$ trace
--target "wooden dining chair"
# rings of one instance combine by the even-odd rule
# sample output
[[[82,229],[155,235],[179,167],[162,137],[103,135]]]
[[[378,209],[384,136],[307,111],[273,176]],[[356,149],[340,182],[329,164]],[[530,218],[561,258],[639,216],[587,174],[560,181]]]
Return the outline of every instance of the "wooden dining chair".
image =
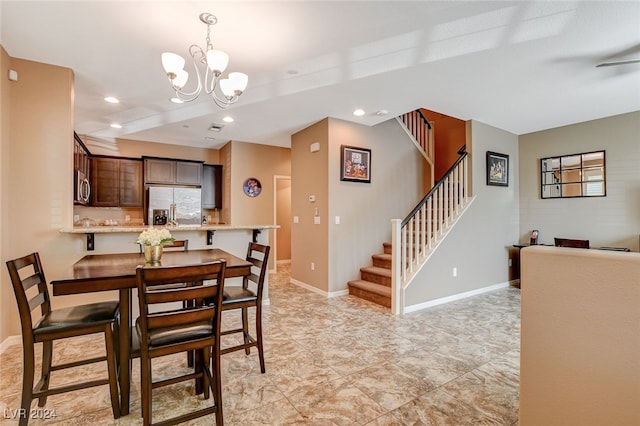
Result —
[[[185,251],[188,251],[189,240],[188,239],[186,240],[174,240],[171,244],[167,244],[163,246],[163,249],[168,248],[168,249],[177,248],[181,248]],[[139,244],[139,249],[141,254],[142,253],[144,252],[144,248],[142,244]]]
[[[222,304],[222,311],[227,311],[240,309],[242,313],[242,327],[234,329],[221,331],[221,335],[226,335],[242,333],[244,343],[220,350],[222,355],[244,349],[249,356],[251,347],[257,347],[261,371],[265,374],[265,366],[263,348],[262,317],[262,296],[265,278],[267,274],[270,246],[249,242],[246,259],[253,264],[251,275],[243,277],[243,286],[231,286],[225,287]],[[256,308],[256,337],[250,335],[248,325],[248,310],[251,306]],[[251,288],[249,282],[253,283]]]
[[[216,413],[216,425],[223,425],[222,398],[219,357],[220,345],[220,319],[226,262],[222,260],[214,262],[196,265],[163,267],[159,266],[139,266],[136,271],[140,316],[136,322],[136,329],[140,343],[141,369],[141,399],[143,422],[144,426],[152,424],[152,391],[157,388],[193,379],[198,379],[204,382],[204,398],[208,399],[212,390],[214,398],[214,404],[198,410],[182,414],[161,422],[164,425],[172,425],[210,414]],[[193,370],[186,374],[154,382],[152,375],[152,360],[158,357],[195,350],[196,357]],[[193,286],[170,286],[172,284],[185,282],[198,283]],[[188,300],[194,300],[198,302],[190,305],[183,304]],[[209,366],[212,357],[213,373]],[[206,299],[213,303],[202,303]],[[186,402],[180,406],[188,406]],[[213,349],[214,356],[210,357]]]
[[[588,249],[590,248],[590,244],[589,240],[572,239],[560,238],[555,237],[554,242],[556,247],[564,247],[583,248]]]
[[[108,384],[110,392],[112,411],[114,418],[120,417],[116,359],[119,312],[119,305],[117,301],[95,303],[52,310],[48,287],[38,252],[6,262],[17,302],[22,331],[23,363],[23,374],[21,406],[19,425],[28,425],[31,404],[34,399],[38,399],[38,407],[44,407],[48,396]],[[87,358],[73,362],[52,365],[53,349],[53,342],[60,339],[89,335],[97,333],[104,333],[106,355],[98,357]],[[54,388],[49,387],[52,372],[94,363],[107,361],[107,378],[77,382]],[[34,343],[42,343],[42,364],[40,381],[34,386],[35,366]],[[39,306],[40,316],[34,323],[32,314]]]

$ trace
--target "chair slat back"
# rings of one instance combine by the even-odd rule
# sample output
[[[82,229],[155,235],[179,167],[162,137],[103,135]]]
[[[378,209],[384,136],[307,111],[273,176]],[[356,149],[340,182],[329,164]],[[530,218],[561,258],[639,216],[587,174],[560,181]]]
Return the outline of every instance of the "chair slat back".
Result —
[[[163,249],[168,248],[168,249],[177,248],[181,248],[185,251],[189,251],[188,247],[189,241],[188,239],[186,240],[175,240],[170,244],[165,244]],[[140,253],[144,253],[144,247],[142,244],[138,244],[139,246]]]
[[[18,307],[21,323],[23,339],[31,338],[33,324],[32,311],[39,307],[41,308],[41,315],[45,315],[51,311],[50,298],[46,280],[40,260],[39,254],[36,252],[26,256],[6,262],[12,284]],[[37,292],[33,297],[29,297],[28,291],[37,286]]]
[[[198,265],[161,267],[151,266],[139,266],[136,271],[137,283],[139,295],[140,319],[142,327],[142,338],[147,339],[146,333],[154,329],[175,326],[182,326],[203,321],[211,321],[214,326],[219,327],[220,319],[220,311],[216,308],[221,306],[226,264],[224,260]],[[169,309],[165,304],[175,302],[195,301],[195,304],[189,304],[181,303],[182,307],[178,308],[173,303]],[[166,284],[191,283],[189,287],[171,287]],[[216,301],[211,306],[201,303],[205,298]],[[153,287],[166,285],[166,287],[155,289]],[[205,279],[207,283],[203,285]]]
[[[257,287],[257,295],[260,300],[268,267],[268,259],[270,250],[270,246],[262,245],[257,243],[251,242],[248,247],[246,258],[246,260],[253,264],[251,274],[245,278],[244,284],[245,288],[250,280],[255,283]]]

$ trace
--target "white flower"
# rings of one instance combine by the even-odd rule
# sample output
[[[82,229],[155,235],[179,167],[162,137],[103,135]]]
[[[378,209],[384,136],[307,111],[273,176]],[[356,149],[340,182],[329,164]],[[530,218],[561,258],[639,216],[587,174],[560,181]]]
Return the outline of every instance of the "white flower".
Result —
[[[164,228],[161,229],[157,228],[149,228],[141,233],[138,237],[137,243],[139,244],[152,246],[163,245],[171,243],[175,240],[174,239],[168,230]]]

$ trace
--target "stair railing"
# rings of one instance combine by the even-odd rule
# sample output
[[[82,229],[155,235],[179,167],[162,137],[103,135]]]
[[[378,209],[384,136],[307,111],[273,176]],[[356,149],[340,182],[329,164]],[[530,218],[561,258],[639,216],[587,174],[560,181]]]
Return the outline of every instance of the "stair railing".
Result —
[[[418,108],[418,110],[408,112],[400,116],[399,118],[405,126],[408,134],[414,138],[416,143],[422,148],[428,161],[433,164],[434,154],[434,131],[431,124]]]
[[[404,220],[396,219],[392,220],[392,242],[393,246],[392,263],[392,310],[394,314],[402,314],[404,310],[404,291],[412,279],[421,268],[445,236],[448,229],[455,222],[466,206],[470,199],[468,154],[463,148],[459,151],[460,157],[441,179],[433,187]]]

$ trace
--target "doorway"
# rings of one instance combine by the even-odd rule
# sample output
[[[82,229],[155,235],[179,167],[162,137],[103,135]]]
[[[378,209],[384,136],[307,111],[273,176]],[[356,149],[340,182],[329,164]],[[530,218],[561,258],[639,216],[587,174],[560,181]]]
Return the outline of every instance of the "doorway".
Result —
[[[279,228],[274,230],[273,246],[275,263],[272,263],[274,271],[278,264],[289,264],[291,261],[291,225],[292,221],[291,200],[291,176],[286,176],[276,175],[274,178],[274,210],[275,224],[279,225]]]

